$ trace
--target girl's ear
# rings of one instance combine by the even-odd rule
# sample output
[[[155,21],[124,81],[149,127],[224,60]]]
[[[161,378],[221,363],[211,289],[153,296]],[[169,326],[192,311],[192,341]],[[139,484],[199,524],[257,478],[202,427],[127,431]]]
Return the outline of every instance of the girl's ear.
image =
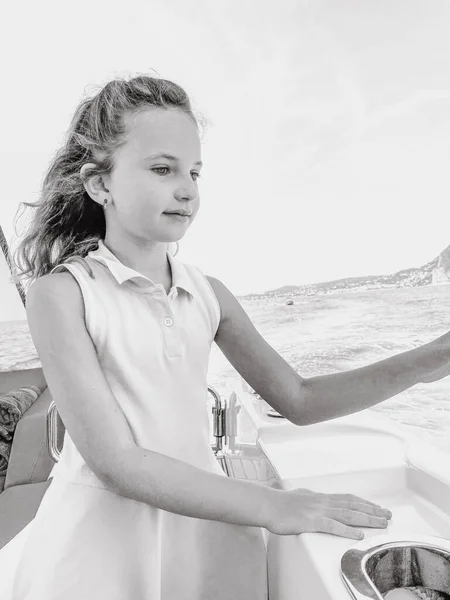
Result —
[[[101,175],[95,175],[89,176],[89,172],[98,166],[94,163],[86,163],[81,167],[80,172],[84,187],[91,199],[103,206],[104,202],[105,196],[109,191],[105,186]]]

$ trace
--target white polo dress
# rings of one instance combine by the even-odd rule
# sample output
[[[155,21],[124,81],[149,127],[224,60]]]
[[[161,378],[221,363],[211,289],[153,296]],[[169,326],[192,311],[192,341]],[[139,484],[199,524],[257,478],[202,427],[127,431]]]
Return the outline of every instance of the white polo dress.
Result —
[[[262,529],[182,516],[116,494],[97,478],[84,461],[66,431],[61,458],[53,471],[53,478],[34,519],[28,526],[14,578],[12,600],[266,600],[268,596],[266,554]],[[78,282],[84,299],[86,327],[92,339],[106,379],[126,418],[138,445],[183,461],[199,468],[225,476],[212,452],[207,407],[207,372],[210,350],[220,322],[220,307],[208,280],[196,267],[188,265],[169,255],[173,284],[169,294],[158,284],[122,264],[100,239],[97,250],[90,252],[86,258],[58,265],[54,270],[68,269]]]

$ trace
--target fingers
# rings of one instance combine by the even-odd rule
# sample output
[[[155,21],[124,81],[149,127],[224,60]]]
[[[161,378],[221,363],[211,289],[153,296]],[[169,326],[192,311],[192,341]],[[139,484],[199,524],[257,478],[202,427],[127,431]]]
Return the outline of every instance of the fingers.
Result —
[[[338,494],[316,493],[310,490],[298,489],[289,492],[281,498],[286,502],[286,508],[276,514],[297,515],[300,508],[301,518],[300,526],[295,516],[292,523],[288,518],[285,522],[275,523],[272,529],[274,533],[283,535],[298,532],[321,532],[347,538],[360,540],[364,538],[364,534],[358,527],[378,528],[385,529],[392,514],[389,510],[384,508],[377,504],[352,494]]]
[[[342,509],[349,509],[349,510],[368,514],[389,519],[392,517],[392,513],[387,509],[382,508],[372,504],[366,504],[362,502],[345,501],[334,501],[331,508]]]
[[[347,525],[368,527],[375,528],[387,528],[388,520],[381,516],[373,516],[366,513],[348,509],[346,508],[331,508],[325,511],[326,517],[336,520]]]
[[[347,538],[360,540],[364,538],[364,534],[362,531],[346,525],[340,522],[324,517],[317,517],[311,524],[311,528],[305,529],[305,532],[321,532]]]
[[[362,503],[368,505],[375,506],[373,507],[383,508],[377,504],[357,496],[352,494],[345,494],[333,493],[331,494],[326,494],[329,498],[334,500],[341,501]]]

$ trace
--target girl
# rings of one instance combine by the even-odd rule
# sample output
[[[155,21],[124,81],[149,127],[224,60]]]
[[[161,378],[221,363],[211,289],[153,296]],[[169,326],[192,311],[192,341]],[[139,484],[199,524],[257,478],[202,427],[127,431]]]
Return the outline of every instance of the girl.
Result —
[[[66,428],[63,451],[51,484],[30,527],[14,577],[13,600],[125,600],[265,600],[268,594],[264,530],[283,535],[319,531],[356,539],[363,537],[357,526],[385,528],[390,512],[366,500],[350,495],[325,495],[306,490],[282,491],[225,477],[210,448],[206,400],[208,356],[214,340],[237,370],[268,403],[297,425],[310,424],[364,409],[422,381],[431,381],[449,373],[449,334],[429,344],[362,369],[307,379],[302,378],[262,339],[231,292],[217,279],[203,275],[196,267],[184,264],[168,251],[168,245],[182,239],[199,210],[198,179],[202,165],[198,124],[185,91],[170,81],[146,76],[110,81],[95,97],[84,100],[76,111],[65,142],[49,168],[31,229],[16,252],[16,262],[32,283],[27,295],[27,315],[31,333],[51,392]]]

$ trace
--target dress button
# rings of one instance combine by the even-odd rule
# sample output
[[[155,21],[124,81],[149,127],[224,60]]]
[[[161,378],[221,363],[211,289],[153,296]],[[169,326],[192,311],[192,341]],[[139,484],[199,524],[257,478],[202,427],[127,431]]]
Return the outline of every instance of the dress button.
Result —
[[[173,320],[169,317],[166,317],[164,320],[164,324],[169,327],[173,324]]]

